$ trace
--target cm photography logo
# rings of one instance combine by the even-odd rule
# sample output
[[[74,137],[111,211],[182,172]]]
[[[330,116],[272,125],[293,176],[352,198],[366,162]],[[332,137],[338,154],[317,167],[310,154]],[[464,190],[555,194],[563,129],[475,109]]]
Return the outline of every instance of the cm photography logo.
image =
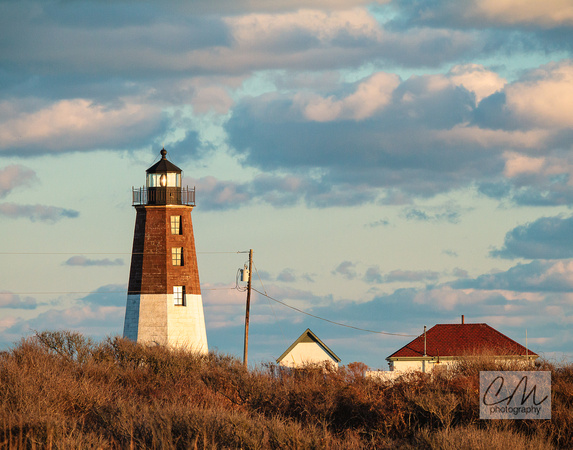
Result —
[[[481,371],[480,376],[480,419],[551,419],[551,372],[547,371]]]

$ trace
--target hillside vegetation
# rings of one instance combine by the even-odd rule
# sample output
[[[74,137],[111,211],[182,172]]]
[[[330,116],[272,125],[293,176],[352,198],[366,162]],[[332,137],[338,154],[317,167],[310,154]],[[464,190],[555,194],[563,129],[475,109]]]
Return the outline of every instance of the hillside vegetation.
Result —
[[[145,347],[120,338],[110,338],[101,343],[94,343],[78,334],[67,332],[42,332],[0,355],[0,448],[169,448],[212,449],[231,448],[254,449],[287,448],[347,449],[370,448],[401,448],[472,449],[511,448],[530,449],[573,448],[573,366],[555,366],[542,362],[534,370],[552,370],[552,420],[479,420],[478,395],[480,370],[511,370],[484,359],[461,361],[449,376],[415,374],[391,383],[364,378],[362,364],[354,363],[335,371],[311,369],[289,373],[271,364],[248,372],[236,358],[215,353],[201,355],[159,347]]]

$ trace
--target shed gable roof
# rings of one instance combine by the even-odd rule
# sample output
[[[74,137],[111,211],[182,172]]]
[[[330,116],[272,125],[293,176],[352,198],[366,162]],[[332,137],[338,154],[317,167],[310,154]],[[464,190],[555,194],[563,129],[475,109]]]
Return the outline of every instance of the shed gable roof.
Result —
[[[486,352],[496,356],[515,356],[522,355],[539,356],[483,322],[476,324],[437,324],[426,332],[426,355],[432,357],[452,357],[476,354]],[[424,357],[424,335],[422,334],[412,341],[388,357],[387,360],[401,358]]]
[[[341,362],[341,359],[325,344],[309,329],[307,328],[305,332],[303,332],[299,338],[295,341],[289,347],[275,362],[280,363],[298,344],[303,343],[314,343],[318,345],[325,353],[337,362]]]

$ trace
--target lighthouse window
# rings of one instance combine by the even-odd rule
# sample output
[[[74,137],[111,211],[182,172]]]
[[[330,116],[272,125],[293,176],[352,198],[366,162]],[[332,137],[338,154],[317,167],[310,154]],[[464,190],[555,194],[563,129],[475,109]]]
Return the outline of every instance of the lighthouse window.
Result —
[[[173,286],[173,291],[174,305],[179,306],[185,306],[185,286]]]
[[[172,250],[172,264],[175,266],[182,266],[183,264],[183,255],[182,248],[178,247],[173,247]]]
[[[167,186],[172,187],[179,187],[180,183],[181,175],[176,173],[167,173]]]
[[[182,234],[181,233],[181,216],[171,216],[171,234],[176,235]]]
[[[151,174],[147,174],[147,187],[156,187],[160,186],[160,174],[153,173]]]

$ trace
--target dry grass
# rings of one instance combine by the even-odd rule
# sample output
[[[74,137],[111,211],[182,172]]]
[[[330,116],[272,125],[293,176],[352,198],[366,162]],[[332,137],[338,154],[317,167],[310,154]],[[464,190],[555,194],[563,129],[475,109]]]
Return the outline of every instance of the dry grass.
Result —
[[[116,337],[101,343],[94,343],[78,334],[66,332],[44,332],[21,343],[11,351],[0,353],[0,448],[232,448],[255,449],[284,448],[350,449],[369,448],[499,448],[507,446],[525,448],[573,448],[573,366],[555,367],[546,363],[532,370],[552,370],[552,421],[480,421],[478,403],[479,370],[500,370],[491,361],[475,359],[462,361],[447,375],[414,374],[391,383],[364,378],[363,365],[355,363],[334,371],[327,368],[287,371],[272,365],[247,372],[236,358],[218,354],[201,355],[158,347],[145,347]]]

